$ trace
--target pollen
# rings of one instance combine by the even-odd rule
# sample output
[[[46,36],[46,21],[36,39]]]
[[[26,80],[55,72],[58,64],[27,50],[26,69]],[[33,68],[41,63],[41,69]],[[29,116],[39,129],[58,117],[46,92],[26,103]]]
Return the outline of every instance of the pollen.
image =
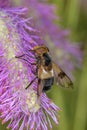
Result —
[[[36,94],[34,90],[31,90],[30,93],[28,93],[26,101],[27,104],[30,112],[37,112],[40,108],[39,100],[38,99]]]
[[[16,28],[12,23],[11,18],[6,14],[4,13],[6,12],[0,11],[0,42],[2,43],[3,47],[6,51],[6,53],[4,54],[7,59],[8,57],[8,60],[13,58],[14,56],[15,58],[15,52],[18,50],[17,47],[18,42],[20,39],[17,32],[16,33]],[[6,17],[7,16],[9,17]]]

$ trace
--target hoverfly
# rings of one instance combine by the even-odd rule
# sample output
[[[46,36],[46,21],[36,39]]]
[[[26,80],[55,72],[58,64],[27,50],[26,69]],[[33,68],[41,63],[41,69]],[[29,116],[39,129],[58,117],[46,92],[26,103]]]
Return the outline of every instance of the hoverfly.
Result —
[[[38,80],[38,84],[37,93],[39,97],[42,93],[42,92],[46,92],[47,91],[51,88],[54,83],[55,79],[58,84],[59,82],[59,85],[66,88],[71,87],[72,87],[73,84],[71,80],[63,70],[54,62],[53,62],[49,53],[49,49],[45,46],[36,46],[31,50],[34,52],[36,60],[36,64],[35,64],[37,69],[36,72],[36,76],[25,89],[27,89],[37,78]],[[20,58],[22,56],[17,57],[16,55],[16,58]]]

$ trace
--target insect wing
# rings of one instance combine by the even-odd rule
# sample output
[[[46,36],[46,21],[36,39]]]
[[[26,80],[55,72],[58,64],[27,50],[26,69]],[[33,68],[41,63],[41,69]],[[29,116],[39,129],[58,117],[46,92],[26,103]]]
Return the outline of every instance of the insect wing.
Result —
[[[73,84],[71,80],[65,73],[66,72],[63,72],[61,68],[55,63],[53,62],[52,64],[54,72],[55,78],[55,79],[59,85],[62,85],[60,86],[67,88],[71,88],[69,87],[73,88],[72,84],[73,86]]]

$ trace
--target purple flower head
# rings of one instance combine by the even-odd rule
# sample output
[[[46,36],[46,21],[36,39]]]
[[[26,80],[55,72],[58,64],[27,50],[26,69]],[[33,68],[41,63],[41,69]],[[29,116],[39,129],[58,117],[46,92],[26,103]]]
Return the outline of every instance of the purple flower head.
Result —
[[[82,59],[82,54],[80,50],[80,47],[76,44],[69,41],[69,36],[70,32],[69,30],[65,30],[61,27],[59,25],[55,24],[55,20],[56,22],[58,19],[58,18],[55,12],[56,12],[56,5],[50,4],[48,4],[48,0],[44,1],[34,0],[22,0],[27,7],[29,7],[29,12],[31,12],[32,13],[28,13],[33,16],[34,16],[35,22],[37,25],[42,31],[42,33],[47,42],[46,45],[47,43],[47,45],[50,49],[52,53],[52,55],[54,59],[58,59],[59,64],[67,71],[67,69],[71,72],[74,68],[75,66],[80,67]],[[71,58],[73,60],[73,64],[71,60]],[[54,51],[55,49],[55,53]]]
[[[60,109],[47,97],[45,93],[42,93],[40,100],[38,100],[37,91],[38,84],[36,79],[34,83],[27,89],[25,89],[27,86],[35,77],[36,66],[31,65],[36,61],[34,54],[30,50],[34,48],[36,46],[40,46],[44,44],[44,42],[41,38],[40,36],[40,32],[36,30],[32,24],[32,20],[31,18],[27,18],[27,20],[25,17],[27,10],[26,8],[15,8],[6,6],[5,2],[7,1],[3,0],[3,3],[1,0],[0,13],[0,109],[1,113],[0,117],[2,118],[2,124],[6,122],[10,121],[8,127],[7,125],[8,130],[10,128],[13,130],[34,130],[32,129],[39,130],[48,130],[49,127],[52,128],[50,117],[53,119],[56,124],[58,124],[57,113]],[[17,56],[19,56],[22,58],[17,58]]]
[[[0,0],[0,8],[4,8],[9,6],[10,5],[10,1],[9,3],[10,0]]]

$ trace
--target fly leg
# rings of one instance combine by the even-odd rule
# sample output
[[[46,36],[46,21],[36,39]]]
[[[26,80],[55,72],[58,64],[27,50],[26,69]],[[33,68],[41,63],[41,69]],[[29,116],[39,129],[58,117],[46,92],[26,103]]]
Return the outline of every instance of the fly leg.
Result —
[[[31,63],[26,59],[24,58],[25,54],[19,56],[15,56],[15,58],[19,58],[19,59],[23,60],[32,65],[36,65],[37,63],[36,62],[32,63]],[[34,57],[28,56],[32,58]]]
[[[42,80],[40,79],[38,79],[38,83],[37,92],[38,97],[40,97],[42,93],[43,89],[44,85],[43,87]]]
[[[25,89],[29,89],[27,88],[30,87],[33,82],[38,78],[36,76],[28,85]]]

